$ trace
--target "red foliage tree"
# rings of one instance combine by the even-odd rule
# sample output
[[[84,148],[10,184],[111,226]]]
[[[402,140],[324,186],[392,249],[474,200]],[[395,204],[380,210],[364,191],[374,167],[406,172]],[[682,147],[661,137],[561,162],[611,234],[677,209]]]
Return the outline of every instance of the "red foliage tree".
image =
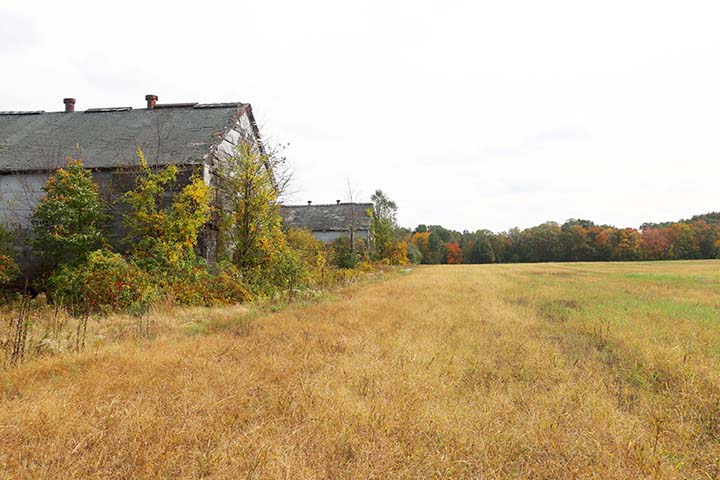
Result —
[[[462,264],[463,253],[461,247],[456,243],[446,243],[445,248],[446,248],[447,264]]]
[[[669,252],[670,242],[663,230],[655,228],[647,228],[642,231],[642,243],[645,258],[651,260],[665,259],[668,258]]]

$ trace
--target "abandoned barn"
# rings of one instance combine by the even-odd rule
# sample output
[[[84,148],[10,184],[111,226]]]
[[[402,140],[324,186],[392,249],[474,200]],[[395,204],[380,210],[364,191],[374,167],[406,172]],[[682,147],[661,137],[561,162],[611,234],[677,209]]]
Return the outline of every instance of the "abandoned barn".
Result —
[[[342,203],[338,200],[335,204],[318,204],[314,205],[310,202],[306,205],[285,205],[280,208],[286,227],[309,229],[317,239],[325,243],[329,243],[341,237],[350,237],[363,240],[366,244],[370,241],[371,223],[373,203]]]
[[[75,99],[64,98],[65,110],[60,112],[28,111],[0,111],[0,216],[6,225],[19,233],[15,242],[16,260],[26,274],[32,275],[37,261],[26,241],[30,231],[30,217],[35,206],[44,194],[42,187],[57,168],[65,164],[67,157],[82,158],[85,166],[91,170],[103,196],[109,200],[132,187],[138,161],[137,148],[143,149],[149,165],[159,167],[175,163],[179,168],[178,182],[182,187],[193,173],[200,174],[210,185],[217,186],[219,168],[233,155],[241,142],[250,142],[262,150],[259,134],[250,103],[197,103],[159,104],[157,95],[146,95],[147,108],[135,109],[131,107],[107,108],[94,108],[83,111],[75,111]],[[199,240],[199,253],[210,261],[215,260],[217,233],[211,224]],[[121,215],[113,211],[109,235],[115,247],[123,251],[122,239],[124,235]]]

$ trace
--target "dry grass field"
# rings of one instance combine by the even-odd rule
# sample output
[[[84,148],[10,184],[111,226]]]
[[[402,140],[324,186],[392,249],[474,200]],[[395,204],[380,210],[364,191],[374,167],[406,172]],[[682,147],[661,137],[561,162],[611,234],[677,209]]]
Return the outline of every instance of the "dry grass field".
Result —
[[[113,320],[91,320],[89,342],[84,354],[63,353],[34,358],[0,373],[0,472],[2,478],[688,478],[720,477],[720,261],[458,266],[419,267],[409,273],[345,288],[324,301],[263,313],[244,309],[155,312],[155,339],[122,335],[100,344],[92,338],[108,338]]]

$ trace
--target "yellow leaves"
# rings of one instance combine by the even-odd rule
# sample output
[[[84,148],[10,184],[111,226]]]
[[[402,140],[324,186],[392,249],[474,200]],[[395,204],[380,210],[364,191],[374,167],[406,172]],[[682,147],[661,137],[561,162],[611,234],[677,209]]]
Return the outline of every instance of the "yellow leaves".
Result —
[[[195,178],[193,182],[185,187],[184,186],[183,192],[185,195],[192,199],[199,204],[205,201],[209,201],[210,199],[211,187],[205,183],[202,179]]]
[[[428,231],[424,232],[414,232],[411,238],[411,242],[415,244],[419,248],[422,250],[424,248],[429,248],[429,239],[432,232]]]
[[[149,168],[143,151],[138,147],[137,146],[136,151],[139,160],[140,168],[145,169]]]
[[[175,189],[179,168],[175,165],[168,165],[157,172],[148,166],[142,151],[138,150],[141,170],[136,187],[125,195],[125,199],[131,208],[125,219],[130,231],[130,237],[136,242],[133,251],[135,255],[154,258],[166,265],[176,265],[192,254],[202,228],[209,220],[212,209],[213,189],[197,176],[192,176],[189,183],[173,195],[169,205],[167,205],[167,194]]]
[[[392,265],[405,265],[409,263],[407,253],[407,243],[404,241],[400,242],[393,242],[391,249],[391,255],[389,256],[389,260]]]

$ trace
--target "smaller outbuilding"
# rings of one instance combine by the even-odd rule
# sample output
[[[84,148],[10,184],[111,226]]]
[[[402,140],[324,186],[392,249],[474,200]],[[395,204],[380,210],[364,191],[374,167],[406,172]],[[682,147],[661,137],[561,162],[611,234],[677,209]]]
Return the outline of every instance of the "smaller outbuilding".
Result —
[[[370,241],[371,233],[371,222],[373,207],[373,203],[342,203],[338,201],[334,204],[320,204],[314,205],[310,202],[306,205],[281,205],[281,212],[286,228],[297,228],[310,230],[317,239],[325,243],[329,243],[341,237],[350,237],[354,240],[362,239],[367,245]]]

